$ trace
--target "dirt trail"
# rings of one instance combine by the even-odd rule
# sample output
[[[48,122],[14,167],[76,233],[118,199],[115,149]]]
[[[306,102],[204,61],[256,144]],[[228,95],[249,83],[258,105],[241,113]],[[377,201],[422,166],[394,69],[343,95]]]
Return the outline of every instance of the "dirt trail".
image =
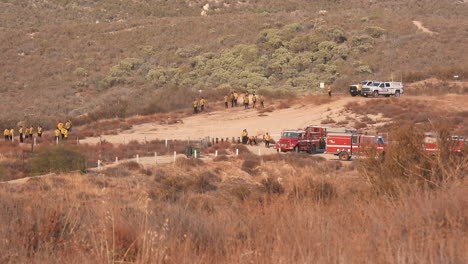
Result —
[[[427,33],[431,35],[438,34],[437,32],[434,32],[423,26],[422,22],[418,21],[413,21],[413,24],[420,30],[425,33]]]
[[[296,105],[286,109],[276,110],[273,112],[261,114],[255,109],[244,110],[243,107],[231,108],[226,110],[204,113],[184,118],[182,123],[170,125],[163,125],[155,123],[148,123],[135,126],[117,135],[107,135],[101,136],[101,139],[116,144],[127,143],[132,140],[142,141],[147,140],[163,139],[185,140],[189,139],[196,140],[204,138],[208,136],[213,138],[226,138],[239,137],[243,129],[247,129],[250,135],[262,135],[266,132],[270,133],[274,139],[279,139],[280,132],[285,129],[293,129],[302,128],[312,124],[318,124],[329,116],[338,122],[345,119],[345,116],[341,114],[346,104],[352,101],[359,101],[366,98],[351,97],[345,96],[333,101],[320,105]],[[99,142],[99,137],[85,139],[80,142],[94,144]]]

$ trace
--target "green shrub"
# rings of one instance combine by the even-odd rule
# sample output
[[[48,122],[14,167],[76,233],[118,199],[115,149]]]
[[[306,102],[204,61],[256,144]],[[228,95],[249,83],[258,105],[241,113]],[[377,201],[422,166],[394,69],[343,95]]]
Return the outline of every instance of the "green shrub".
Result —
[[[60,172],[80,171],[84,171],[86,168],[86,157],[75,148],[69,146],[63,145],[58,145],[56,146],[49,146],[42,148],[35,153],[31,161],[31,172],[35,174],[42,174],[51,172],[62,173]]]
[[[365,28],[365,32],[370,35],[370,36],[374,38],[378,38],[382,37],[385,33],[386,32],[385,29],[382,28],[377,26],[370,26]]]
[[[369,74],[373,73],[372,68],[370,66],[366,65],[361,65],[359,66],[358,66],[356,70],[358,73]]]

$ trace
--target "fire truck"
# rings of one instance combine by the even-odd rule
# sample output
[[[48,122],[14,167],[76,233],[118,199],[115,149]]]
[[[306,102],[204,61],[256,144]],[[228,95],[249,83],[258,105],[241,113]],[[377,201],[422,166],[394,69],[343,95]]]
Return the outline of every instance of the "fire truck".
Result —
[[[428,153],[432,155],[436,155],[435,154],[440,151],[438,144],[439,144],[438,139],[439,141],[438,134],[434,132],[426,132],[428,133],[424,133],[423,146],[424,150]],[[451,154],[459,154],[461,155],[465,146],[466,142],[464,137],[460,136],[451,136],[451,137],[447,139],[448,143],[448,147]]]
[[[355,133],[329,133],[326,138],[326,149],[325,153],[337,155],[339,159],[343,161],[350,160],[352,156],[356,155],[360,155],[360,152],[369,147],[376,148],[377,152],[383,153],[385,149],[386,145],[383,137],[379,136],[364,135]]]
[[[275,146],[275,149],[279,152],[295,151],[296,152],[304,151],[309,153],[324,152],[325,148],[325,140],[326,128],[318,126],[309,126],[302,130],[286,130],[281,133],[281,137]]]

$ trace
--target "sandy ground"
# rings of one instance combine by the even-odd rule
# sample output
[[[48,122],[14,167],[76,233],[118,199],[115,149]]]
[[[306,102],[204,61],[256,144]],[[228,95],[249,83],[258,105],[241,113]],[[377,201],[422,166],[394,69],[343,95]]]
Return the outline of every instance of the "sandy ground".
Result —
[[[274,139],[279,139],[282,130],[303,128],[309,125],[320,125],[321,121],[325,119],[329,116],[338,122],[346,118],[342,113],[345,105],[352,101],[357,101],[366,100],[367,98],[343,96],[338,99],[329,103],[318,105],[296,105],[290,108],[278,110],[273,112],[260,114],[257,110],[252,109],[244,110],[243,107],[231,108],[230,109],[199,114],[182,119],[183,123],[168,125],[163,125],[155,123],[148,123],[135,126],[117,135],[103,135],[100,139],[116,144],[127,143],[132,140],[142,141],[158,139],[162,140],[166,139],[183,140],[198,140],[206,137],[217,138],[226,138],[239,137],[243,129],[247,129],[250,135],[255,135],[260,136],[267,132],[271,134]],[[100,138],[98,137],[84,139],[79,142],[83,143],[98,143]]]
[[[413,23],[419,30],[423,32],[431,35],[438,34],[437,32],[434,32],[423,26],[422,22],[418,21],[413,21]]]

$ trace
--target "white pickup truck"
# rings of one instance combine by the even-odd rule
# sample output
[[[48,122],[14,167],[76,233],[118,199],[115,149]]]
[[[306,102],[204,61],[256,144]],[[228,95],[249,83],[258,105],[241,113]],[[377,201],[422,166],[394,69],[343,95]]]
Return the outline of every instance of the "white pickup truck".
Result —
[[[362,95],[368,97],[366,96],[371,96],[378,97],[379,95],[383,95],[387,97],[391,96],[392,95],[396,97],[400,97],[400,95],[404,93],[404,87],[402,83],[400,82],[373,82],[369,85],[367,85],[362,88]]]

